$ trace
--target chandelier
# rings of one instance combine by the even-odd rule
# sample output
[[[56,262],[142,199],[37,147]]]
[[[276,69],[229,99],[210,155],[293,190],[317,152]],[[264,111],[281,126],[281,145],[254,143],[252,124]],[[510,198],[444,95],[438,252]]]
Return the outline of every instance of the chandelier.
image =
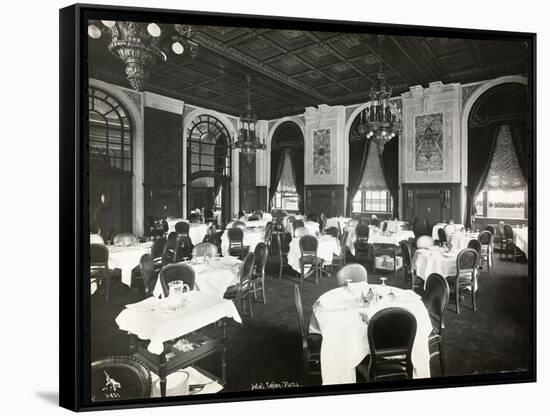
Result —
[[[378,36],[380,62],[376,80],[369,93],[370,100],[367,104],[366,108],[360,113],[360,120],[358,128],[358,132],[363,135],[368,139],[373,139],[377,144],[379,153],[383,152],[385,144],[398,134],[402,129],[401,112],[395,103],[390,102],[392,91],[391,86],[387,86],[384,73],[382,71],[382,45],[384,38],[383,34]]]
[[[138,91],[142,91],[145,81],[149,78],[151,69],[160,63],[167,61],[167,52],[170,46],[174,54],[180,55],[185,54],[193,58],[197,55],[198,44],[195,40],[195,33],[189,25],[174,25],[172,37],[165,33],[158,24],[154,23],[110,21],[92,21],[88,27],[88,35],[93,39],[99,39],[103,33],[110,35],[111,40],[108,47],[109,51],[122,60],[125,65],[125,73],[133,89]],[[170,27],[167,32],[172,31]]]
[[[241,153],[245,154],[248,160],[252,159],[257,150],[266,150],[265,141],[257,136],[257,116],[252,112],[252,108],[250,102],[250,76],[247,74],[247,103],[245,111],[241,115],[239,121],[239,133],[231,147],[240,149]]]

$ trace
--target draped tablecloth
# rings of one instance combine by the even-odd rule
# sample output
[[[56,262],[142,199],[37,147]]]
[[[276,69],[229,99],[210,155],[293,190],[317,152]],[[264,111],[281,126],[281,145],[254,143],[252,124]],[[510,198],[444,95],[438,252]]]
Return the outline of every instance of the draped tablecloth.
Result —
[[[197,330],[224,318],[231,318],[242,324],[241,318],[233,302],[198,291],[190,291],[181,295],[186,305],[179,311],[170,313],[162,312],[162,306],[171,298],[161,299],[151,297],[135,304],[126,305],[125,309],[119,314],[115,320],[120,330],[129,332],[144,340],[150,340],[147,350],[154,354],[161,354],[163,350],[163,342],[175,339]]]
[[[193,245],[197,245],[201,243],[206,235],[208,230],[208,224],[203,224],[191,223],[189,229],[189,236],[191,240]],[[188,222],[183,219],[167,219],[168,227],[169,227],[168,231],[169,233],[175,231],[175,224],[179,222]]]
[[[410,290],[391,288],[395,296],[389,295],[390,286],[370,285],[365,282],[351,284],[349,287],[341,287],[330,291],[322,295],[313,307],[313,313],[310,324],[310,333],[322,333],[321,356],[322,385],[356,383],[355,367],[369,354],[368,333],[368,320],[379,310],[389,307],[401,307],[411,312],[417,320],[417,331],[412,350],[413,378],[430,378],[430,358],[428,342],[428,337],[432,330],[432,325],[427,311],[419,295]],[[367,293],[369,287],[384,297],[376,303],[372,302],[366,306],[361,299],[361,293]]]
[[[450,225],[449,224],[443,223],[437,223],[432,229],[432,236],[433,240],[439,240],[438,231],[438,229],[442,228],[444,229],[446,225]],[[463,224],[458,224],[454,223],[456,224],[452,224],[457,232],[465,228]]]
[[[470,241],[478,238],[479,233],[474,233],[458,232],[454,234],[450,234],[447,238],[447,242],[452,246],[453,251],[457,250],[461,250],[467,248]]]
[[[352,218],[340,217],[327,218],[325,228],[335,227],[338,228],[343,231],[346,227],[347,227],[348,223]]]
[[[317,236],[318,244],[317,256],[323,260],[325,265],[332,265],[333,254],[340,255],[341,249],[339,242],[335,237],[328,235],[323,235],[318,237]],[[294,270],[300,273],[301,269],[300,265],[301,253],[299,245],[299,238],[295,238],[289,243],[288,263]],[[310,268],[306,268],[306,273]]]
[[[265,230],[261,228],[245,229],[243,235],[243,246],[249,246],[249,252],[253,252],[257,244],[263,241],[265,236]],[[227,230],[222,234],[221,241],[221,248],[223,256],[229,256],[229,240],[227,236]]]
[[[187,263],[195,270],[195,284],[194,289],[219,298],[223,298],[227,288],[238,283],[240,266],[242,262],[238,259],[230,256],[221,258],[213,258],[204,263],[202,259],[197,259]],[[154,297],[163,297],[163,288],[158,278],[153,293]],[[192,263],[197,261],[200,263]]]
[[[237,221],[243,222],[246,226],[246,228],[265,228],[268,222],[272,221],[266,218],[263,218],[255,221],[243,220],[239,220]],[[226,226],[226,230],[233,227],[233,223],[238,220],[235,220],[231,222]]]
[[[150,254],[151,241],[146,243],[142,243],[135,246],[107,246],[109,251],[109,258],[108,265],[110,269],[117,268],[121,270],[121,281],[128,286],[131,286],[131,282],[132,270],[139,265],[140,258],[145,254]]]
[[[414,239],[415,235],[413,231],[406,230],[402,230],[393,233],[391,232],[382,233],[380,230],[371,227],[369,234],[368,244],[385,244],[398,246],[402,240],[407,240],[410,238]],[[355,229],[350,229],[352,230],[348,230],[348,236],[345,245],[349,248],[352,255],[355,255],[355,243],[356,239]]]
[[[528,257],[528,228],[515,228],[513,229],[514,233],[515,243],[516,247],[520,250],[525,254],[526,258]]]

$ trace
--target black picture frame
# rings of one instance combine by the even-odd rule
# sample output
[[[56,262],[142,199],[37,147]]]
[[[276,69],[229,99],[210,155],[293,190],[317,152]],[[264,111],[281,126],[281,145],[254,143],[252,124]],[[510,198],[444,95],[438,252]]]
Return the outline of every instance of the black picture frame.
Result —
[[[532,382],[536,381],[536,170],[535,162],[536,140],[536,34],[528,33],[401,25],[258,16],[157,9],[79,4],[60,9],[60,119],[60,294],[60,369],[59,400],[61,406],[75,411],[113,409],[237,401],[390,391]],[[514,39],[526,42],[529,53],[528,90],[529,104],[529,172],[528,195],[529,241],[530,313],[531,355],[530,368],[524,371],[412,380],[399,382],[377,382],[369,384],[305,387],[268,391],[263,390],[233,393],[224,392],[207,397],[195,396],[94,403],[90,399],[90,375],[91,353],[89,284],[84,284],[89,273],[89,246],[87,238],[89,231],[88,161],[87,98],[87,19],[153,21],[169,23],[183,19],[192,24],[214,24],[310,30],[324,30],[402,35],[459,37],[473,39]]]

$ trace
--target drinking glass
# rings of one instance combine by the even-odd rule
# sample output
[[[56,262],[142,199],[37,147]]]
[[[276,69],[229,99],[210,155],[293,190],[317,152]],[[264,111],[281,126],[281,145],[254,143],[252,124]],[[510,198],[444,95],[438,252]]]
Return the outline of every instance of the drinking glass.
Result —
[[[385,277],[380,277],[381,283],[382,281],[381,286],[386,286],[385,281],[386,283],[387,278]]]
[[[183,292],[184,282],[181,280],[176,280],[168,283],[169,291],[169,297],[176,296],[180,296]]]

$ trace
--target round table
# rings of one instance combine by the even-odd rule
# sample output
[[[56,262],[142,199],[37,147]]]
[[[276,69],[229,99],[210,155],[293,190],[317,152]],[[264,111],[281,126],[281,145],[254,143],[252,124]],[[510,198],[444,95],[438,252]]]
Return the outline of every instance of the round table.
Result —
[[[349,286],[337,288],[323,294],[313,306],[313,313],[310,324],[310,333],[321,333],[323,338],[321,346],[321,368],[323,385],[352,383],[356,383],[355,369],[369,353],[368,335],[368,320],[379,310],[389,307],[401,307],[411,312],[417,320],[417,331],[412,350],[413,378],[430,378],[430,358],[428,342],[428,337],[432,330],[432,325],[427,311],[419,295],[412,291],[361,282],[353,283]],[[370,287],[383,298],[379,300],[366,305],[361,299],[362,295],[367,293]],[[391,289],[394,295],[389,295]]]
[[[142,256],[150,253],[151,242],[143,243],[133,246],[108,246],[109,256],[108,266],[111,269],[117,268],[121,270],[121,281],[128,286],[131,286],[132,270],[137,266],[139,266],[139,262]]]

